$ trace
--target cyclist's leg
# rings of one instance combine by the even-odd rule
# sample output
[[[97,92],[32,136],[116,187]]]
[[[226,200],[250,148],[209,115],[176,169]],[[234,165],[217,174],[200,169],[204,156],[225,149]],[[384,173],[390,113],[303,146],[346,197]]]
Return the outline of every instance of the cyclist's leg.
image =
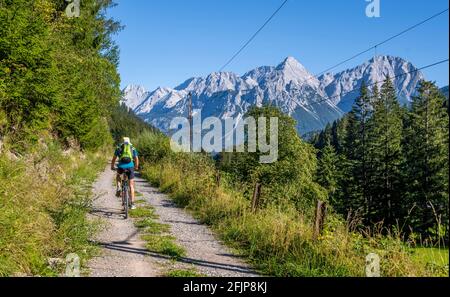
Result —
[[[117,173],[116,176],[116,184],[119,189],[120,189],[121,185],[121,178],[120,174]]]
[[[116,196],[120,196],[121,188],[122,187],[121,182],[121,174],[123,173],[123,169],[118,168],[116,176]]]
[[[129,169],[129,175],[130,193],[131,201],[134,205],[135,201],[135,175],[134,168],[130,168],[132,169]]]
[[[132,180],[130,180],[130,187],[131,199],[132,203],[135,203],[135,183],[134,179]]]

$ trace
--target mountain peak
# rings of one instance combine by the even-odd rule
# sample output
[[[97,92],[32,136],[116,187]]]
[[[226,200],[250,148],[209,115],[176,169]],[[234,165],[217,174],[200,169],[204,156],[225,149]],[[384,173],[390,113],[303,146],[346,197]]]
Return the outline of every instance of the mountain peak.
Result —
[[[287,67],[289,67],[293,69],[299,69],[297,68],[305,69],[303,65],[297,60],[293,57],[292,56],[288,56],[282,63],[278,65],[277,69],[279,70],[284,69]]]
[[[147,92],[144,87],[140,85],[130,84],[123,90],[123,97],[121,101],[123,103],[124,103],[131,108],[135,108],[144,100],[147,95]]]
[[[284,63],[295,63],[299,64],[299,63],[293,56],[289,56],[285,58]]]
[[[394,62],[402,64],[410,64],[410,62],[409,62],[404,59],[400,57],[389,55],[377,55],[368,61],[369,64],[376,63],[394,63]]]
[[[284,77],[286,81],[293,81],[300,84],[307,83],[316,86],[319,84],[318,80],[310,73],[308,71],[299,61],[294,58],[289,56],[280,64],[276,68],[276,70],[282,72]]]
[[[231,72],[211,72],[206,78],[206,79],[211,78],[219,79],[222,78],[234,78],[238,76],[235,73]]]
[[[143,86],[134,84],[130,84],[125,87],[124,92],[130,92],[134,91],[141,92],[143,93],[146,92],[145,88]]]

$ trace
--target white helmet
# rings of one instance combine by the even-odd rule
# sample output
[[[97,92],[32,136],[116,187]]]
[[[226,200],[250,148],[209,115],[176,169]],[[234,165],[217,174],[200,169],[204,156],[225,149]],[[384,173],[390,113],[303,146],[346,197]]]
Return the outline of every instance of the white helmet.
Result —
[[[131,144],[130,138],[128,137],[124,137],[123,140],[124,143],[127,144]]]

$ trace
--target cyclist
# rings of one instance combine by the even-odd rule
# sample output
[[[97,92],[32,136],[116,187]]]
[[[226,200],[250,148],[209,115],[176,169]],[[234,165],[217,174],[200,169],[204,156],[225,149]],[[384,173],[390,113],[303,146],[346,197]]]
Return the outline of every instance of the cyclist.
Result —
[[[118,146],[115,151],[111,164],[111,170],[115,170],[115,164],[118,158],[119,160],[116,179],[116,196],[120,197],[121,181],[120,175],[125,172],[128,176],[130,182],[131,202],[131,209],[135,209],[135,193],[134,189],[135,183],[135,170],[138,170],[139,164],[139,160],[137,151],[132,145],[129,137],[123,137],[123,143]]]

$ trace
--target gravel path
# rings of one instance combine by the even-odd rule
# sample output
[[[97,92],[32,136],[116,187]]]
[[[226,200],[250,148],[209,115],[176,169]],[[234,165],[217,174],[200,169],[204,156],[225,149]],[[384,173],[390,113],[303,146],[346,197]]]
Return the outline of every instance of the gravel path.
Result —
[[[207,226],[202,225],[183,209],[177,207],[166,195],[162,194],[155,188],[151,186],[142,178],[136,176],[136,191],[142,194],[138,199],[144,200],[155,208],[155,212],[160,217],[154,221],[170,226],[170,234],[176,238],[176,242],[186,250],[186,256],[175,261],[163,255],[150,252],[145,249],[145,243],[140,239],[138,231],[134,226],[132,220],[124,220],[122,215],[120,202],[114,195],[114,189],[113,184],[114,172],[106,170],[99,178],[94,187],[95,193],[100,196],[94,203],[94,209],[91,215],[99,217],[108,224],[95,240],[103,247],[101,256],[94,258],[88,265],[92,276],[160,276],[171,270],[180,269],[192,269],[204,275],[215,277],[251,277],[258,276],[243,260],[231,253],[229,249],[217,240]]]
[[[207,226],[201,224],[183,209],[177,207],[173,201],[164,194],[162,194],[156,189],[150,186],[146,181],[141,178],[136,178],[136,185],[137,191],[143,195],[142,199],[146,200],[148,204],[152,205],[159,216],[159,222],[163,224],[168,224],[171,228],[171,234],[176,238],[176,242],[181,246],[185,248],[187,256],[179,260],[175,265],[184,268],[182,264],[189,264],[197,271],[208,276],[217,277],[253,277],[258,275],[254,272],[240,259],[231,253],[230,250],[217,240]]]
[[[93,258],[88,264],[88,268],[92,277],[153,277],[161,274],[161,268],[154,260],[146,255],[145,242],[140,239],[137,229],[134,226],[132,220],[124,220],[121,203],[119,199],[115,197],[115,190],[113,186],[114,172],[108,169],[100,175],[93,188],[94,194],[99,197],[93,202],[93,209],[90,215],[91,219],[100,218],[102,223],[105,225],[101,232],[97,235],[94,241],[102,247],[101,256]]]

